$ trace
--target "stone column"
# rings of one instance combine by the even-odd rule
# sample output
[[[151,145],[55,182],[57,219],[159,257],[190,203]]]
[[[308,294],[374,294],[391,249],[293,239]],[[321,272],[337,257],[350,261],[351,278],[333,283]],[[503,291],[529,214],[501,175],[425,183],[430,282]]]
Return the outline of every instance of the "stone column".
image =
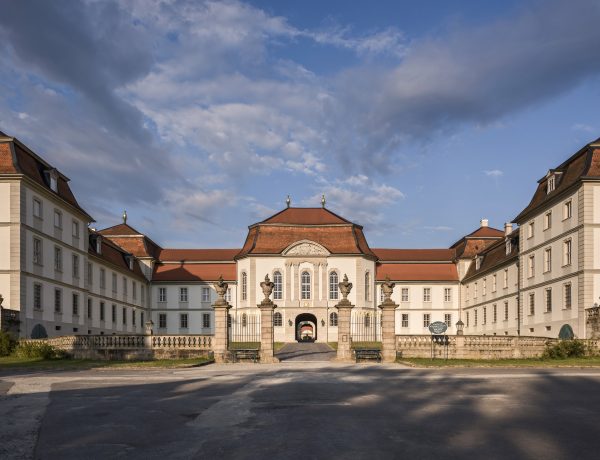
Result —
[[[271,363],[278,362],[278,359],[274,357],[274,349],[273,345],[274,341],[274,333],[273,316],[276,306],[270,298],[274,285],[269,279],[268,273],[264,281],[260,283],[263,292],[265,297],[258,306],[261,313],[261,337],[260,360],[261,363]]]
[[[214,358],[217,363],[227,362],[228,358],[228,346],[229,342],[228,331],[228,312],[231,307],[224,299],[225,293],[227,292],[228,284],[223,281],[222,277],[220,277],[219,281],[214,284],[218,297],[212,306],[214,310],[214,326],[213,347]]]
[[[382,284],[381,288],[383,292],[384,299],[382,303],[379,307],[382,311],[382,325],[381,329],[382,335],[382,358],[383,362],[394,362],[396,358],[396,344],[395,321],[395,311],[398,306],[391,298],[395,284],[390,282],[389,278],[386,277],[386,281]]]
[[[338,309],[338,338],[337,361],[351,361],[352,357],[351,344],[351,312],[354,307],[347,298],[352,288],[352,283],[348,282],[347,275],[344,275],[344,279],[338,285],[343,297],[335,307]]]

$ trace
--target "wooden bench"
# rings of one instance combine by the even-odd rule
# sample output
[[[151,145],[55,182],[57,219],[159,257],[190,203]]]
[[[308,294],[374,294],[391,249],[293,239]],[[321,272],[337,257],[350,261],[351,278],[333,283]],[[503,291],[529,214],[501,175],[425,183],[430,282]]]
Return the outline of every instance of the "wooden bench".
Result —
[[[255,363],[259,361],[260,355],[260,349],[235,349],[230,351],[232,352],[234,362],[238,362],[243,359],[251,359]]]
[[[376,360],[377,362],[381,362],[381,350],[377,349],[355,349],[355,359],[357,363],[360,360]]]

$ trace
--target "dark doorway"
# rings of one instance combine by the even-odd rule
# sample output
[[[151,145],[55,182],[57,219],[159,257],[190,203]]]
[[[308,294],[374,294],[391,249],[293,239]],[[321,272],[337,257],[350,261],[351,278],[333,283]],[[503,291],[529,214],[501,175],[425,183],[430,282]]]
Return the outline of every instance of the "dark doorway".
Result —
[[[315,315],[308,313],[304,313],[297,316],[295,322],[296,340],[299,342],[314,342],[317,338],[317,320]]]

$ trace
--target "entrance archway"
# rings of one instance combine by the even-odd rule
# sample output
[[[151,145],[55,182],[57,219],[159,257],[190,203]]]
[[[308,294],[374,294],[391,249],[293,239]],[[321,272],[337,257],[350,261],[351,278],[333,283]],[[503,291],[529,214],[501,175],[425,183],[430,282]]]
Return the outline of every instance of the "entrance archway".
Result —
[[[312,342],[316,341],[317,337],[317,320],[315,315],[308,313],[302,313],[296,317],[295,322],[296,340],[299,342]]]

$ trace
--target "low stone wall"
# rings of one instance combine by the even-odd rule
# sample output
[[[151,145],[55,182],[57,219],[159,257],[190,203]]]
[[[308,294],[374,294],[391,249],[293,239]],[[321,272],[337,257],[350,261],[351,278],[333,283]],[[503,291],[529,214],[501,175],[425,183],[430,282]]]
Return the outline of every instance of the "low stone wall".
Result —
[[[396,343],[398,356],[410,358],[430,358],[432,355],[437,358],[462,359],[500,359],[523,358],[532,358],[541,356],[547,345],[558,342],[558,339],[539,337],[493,336],[447,336],[447,348],[444,344],[432,343],[431,335],[396,335]]]
[[[65,352],[70,356],[77,359],[124,360],[139,360],[185,358],[203,357],[212,356],[213,336],[196,336],[192,335],[178,336],[113,335],[78,335],[76,336],[64,336],[45,339],[32,339],[22,340],[22,342],[38,343],[43,342]]]

